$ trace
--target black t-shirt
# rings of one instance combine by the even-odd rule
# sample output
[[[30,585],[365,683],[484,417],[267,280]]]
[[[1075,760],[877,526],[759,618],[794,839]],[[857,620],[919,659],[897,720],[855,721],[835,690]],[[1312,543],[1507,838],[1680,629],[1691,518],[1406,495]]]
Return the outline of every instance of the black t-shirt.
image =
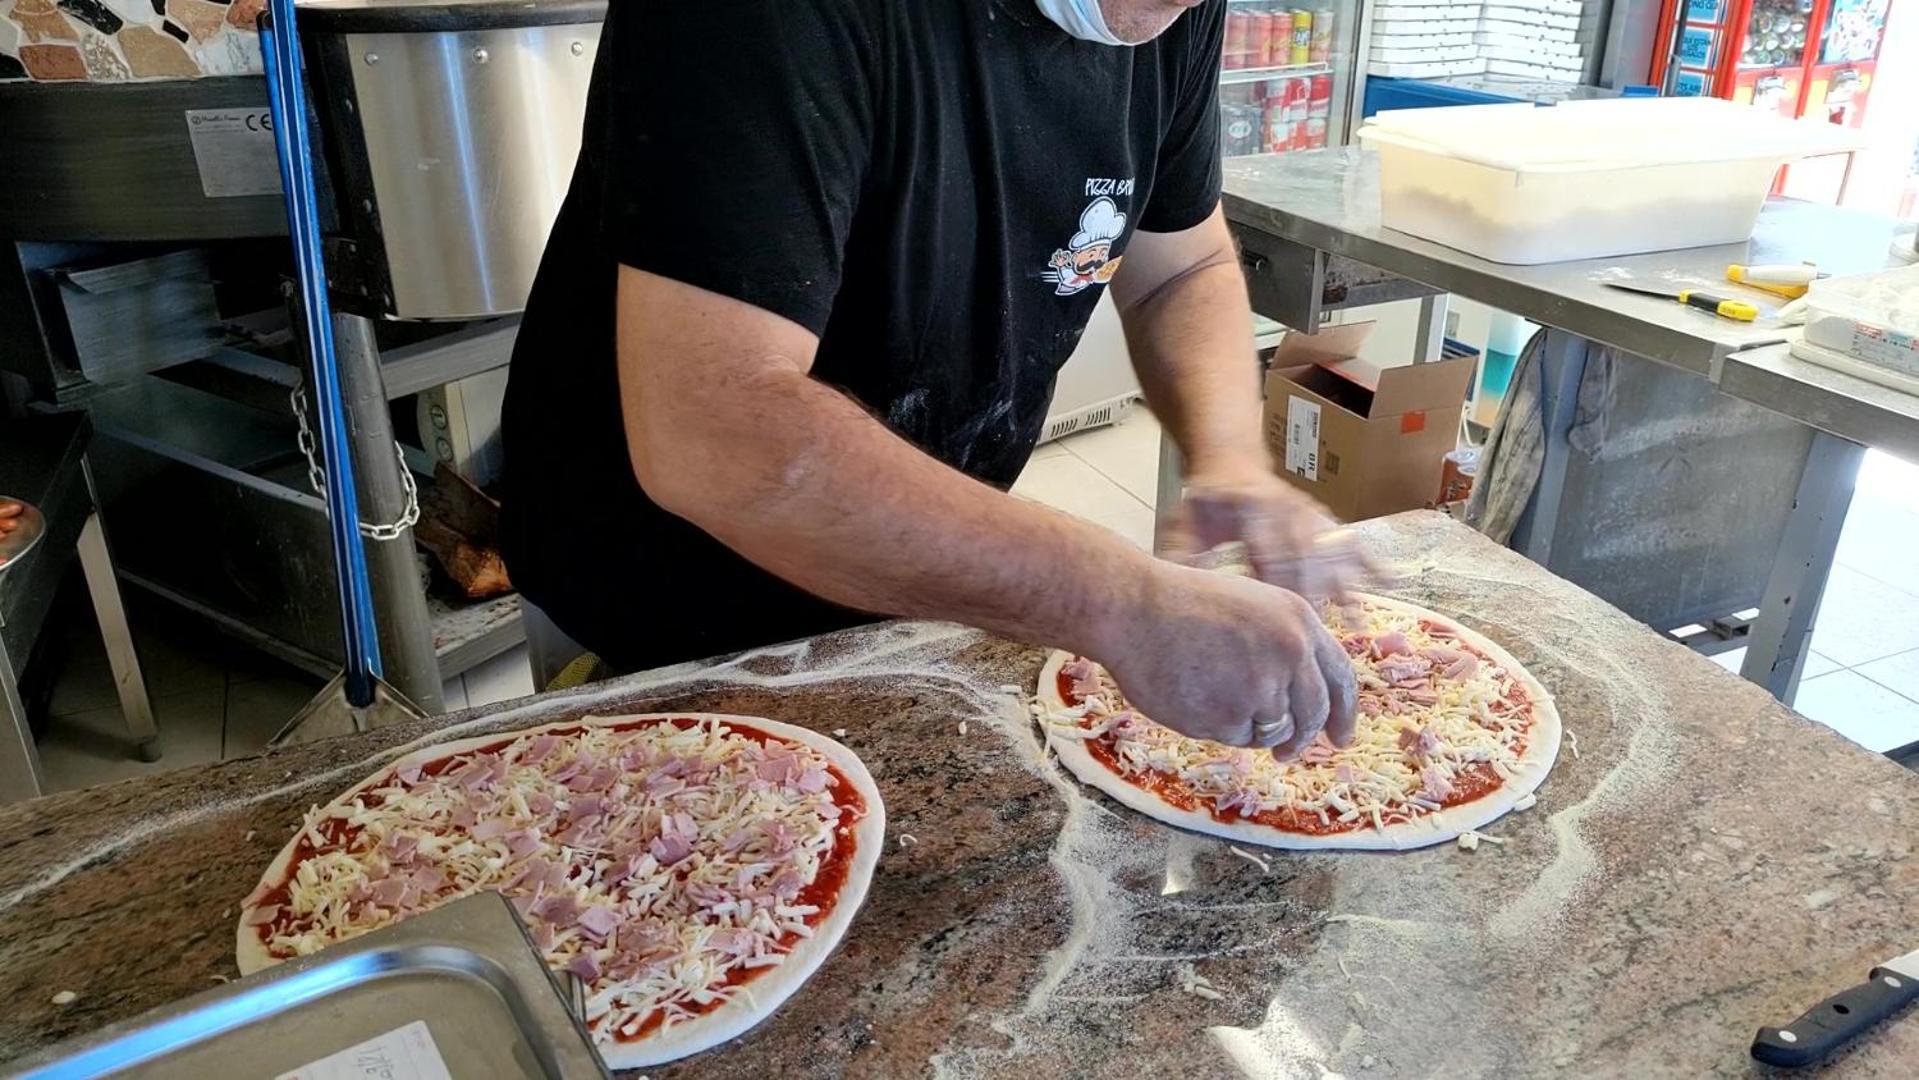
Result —
[[[1058,370],[1071,354],[1136,228],[1165,233],[1197,226],[1216,208],[1221,180],[1215,94],[1225,0],[1206,0],[1149,45],[1124,49],[1076,41],[1045,19],[1029,0],[624,0],[610,5],[586,112],[582,154],[533,290],[514,353],[505,410],[505,554],[516,585],[566,631],[615,667],[631,670],[819,633],[869,618],[817,599],[771,576],[646,498],[631,472],[620,411],[615,350],[616,264],[625,264],[752,304],[806,326],[821,338],[813,377],[842,390],[930,455],[1002,488],[1016,479],[1038,438]]]

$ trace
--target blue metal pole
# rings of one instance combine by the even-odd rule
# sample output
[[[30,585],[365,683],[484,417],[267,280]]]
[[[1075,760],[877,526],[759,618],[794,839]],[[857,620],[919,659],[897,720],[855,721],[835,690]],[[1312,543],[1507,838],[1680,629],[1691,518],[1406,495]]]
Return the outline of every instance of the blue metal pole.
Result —
[[[314,392],[327,484],[326,493],[345,644],[345,692],[349,704],[361,708],[373,702],[373,680],[383,674],[365,551],[358,527],[358,501],[334,344],[307,123],[303,72],[294,0],[269,0],[268,16],[260,28],[269,99],[308,348],[314,367]]]

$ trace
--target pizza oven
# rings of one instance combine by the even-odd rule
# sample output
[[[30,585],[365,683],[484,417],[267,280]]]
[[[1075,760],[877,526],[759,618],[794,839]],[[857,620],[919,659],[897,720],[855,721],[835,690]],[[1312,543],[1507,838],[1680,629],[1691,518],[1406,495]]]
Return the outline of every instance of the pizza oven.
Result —
[[[327,262],[336,296],[365,315],[392,319],[469,319],[521,311],[578,155],[585,99],[606,9],[605,0],[304,0],[298,7],[338,230],[328,238]]]

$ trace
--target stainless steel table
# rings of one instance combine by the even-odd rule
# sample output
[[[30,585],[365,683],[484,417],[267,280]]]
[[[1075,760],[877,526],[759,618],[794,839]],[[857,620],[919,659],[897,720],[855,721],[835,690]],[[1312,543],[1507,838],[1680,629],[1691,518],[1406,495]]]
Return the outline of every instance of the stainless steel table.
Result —
[[[1423,297],[1421,352],[1436,353],[1444,294],[1456,293],[1525,317],[1548,328],[1541,365],[1549,444],[1540,484],[1512,546],[1545,563],[1563,514],[1600,510],[1566,502],[1567,440],[1585,364],[1602,347],[1699,378],[1695,384],[1646,367],[1637,377],[1660,380],[1673,409],[1734,410],[1716,421],[1731,429],[1760,429],[1769,413],[1791,420],[1765,452],[1791,458],[1798,482],[1781,475],[1783,496],[1754,511],[1782,518],[1751,530],[1779,537],[1743,673],[1787,701],[1795,692],[1811,628],[1866,445],[1919,461],[1919,399],[1797,361],[1779,343],[1789,334],[1775,316],[1782,301],[1723,281],[1727,265],[1814,262],[1831,275],[1863,272],[1886,266],[1893,222],[1877,216],[1788,200],[1769,201],[1748,243],[1536,266],[1498,264],[1381,226],[1377,157],[1355,147],[1226,163],[1225,211],[1241,245],[1256,310],[1295,328],[1317,328],[1330,311],[1404,298]],[[1619,293],[1606,281],[1727,289],[1761,304],[1763,316],[1753,324],[1734,323],[1659,299]],[[1161,510],[1177,500],[1178,462],[1170,445],[1162,457]],[[1655,444],[1670,434],[1648,428],[1631,433],[1634,440]],[[1734,452],[1752,457],[1758,449],[1733,444]]]

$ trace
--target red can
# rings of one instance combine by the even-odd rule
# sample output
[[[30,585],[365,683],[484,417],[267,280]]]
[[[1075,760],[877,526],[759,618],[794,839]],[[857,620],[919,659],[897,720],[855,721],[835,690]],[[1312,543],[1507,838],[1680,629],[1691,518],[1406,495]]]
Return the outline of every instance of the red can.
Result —
[[[1332,77],[1329,73],[1311,77],[1310,83],[1308,116],[1325,118],[1330,116],[1332,92]]]
[[[1267,14],[1259,12],[1245,14],[1245,44],[1242,67],[1249,68],[1257,68],[1266,66],[1267,43],[1270,32],[1271,17]]]
[[[1253,16],[1243,13],[1228,13],[1226,21],[1223,65],[1224,69],[1239,69],[1247,66],[1246,62],[1249,46],[1249,35]]]

